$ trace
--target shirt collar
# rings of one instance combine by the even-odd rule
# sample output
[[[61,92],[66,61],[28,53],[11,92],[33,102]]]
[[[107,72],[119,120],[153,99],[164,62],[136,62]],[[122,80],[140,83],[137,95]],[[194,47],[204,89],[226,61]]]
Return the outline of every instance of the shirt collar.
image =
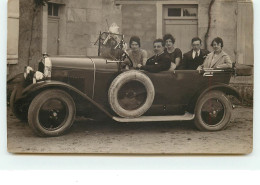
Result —
[[[192,58],[195,58],[196,54],[196,51],[193,50],[192,54]],[[198,57],[200,55],[200,51],[201,50],[197,51],[198,53]]]

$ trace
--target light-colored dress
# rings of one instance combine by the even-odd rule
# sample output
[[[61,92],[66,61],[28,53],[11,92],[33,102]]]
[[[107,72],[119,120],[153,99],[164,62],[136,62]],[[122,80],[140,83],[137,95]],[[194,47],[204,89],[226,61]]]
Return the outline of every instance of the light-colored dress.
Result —
[[[147,60],[147,52],[145,50],[141,49],[140,49],[137,51],[136,52],[131,50],[131,49],[127,51],[128,54],[133,63],[133,67],[136,68],[138,64],[145,65],[145,64]],[[125,61],[125,63],[130,64],[130,62],[128,58],[126,58]]]
[[[218,55],[214,54],[214,52],[209,53],[206,58],[203,64],[202,63],[202,67],[207,68],[232,68],[232,62],[229,56],[223,51],[221,51]]]

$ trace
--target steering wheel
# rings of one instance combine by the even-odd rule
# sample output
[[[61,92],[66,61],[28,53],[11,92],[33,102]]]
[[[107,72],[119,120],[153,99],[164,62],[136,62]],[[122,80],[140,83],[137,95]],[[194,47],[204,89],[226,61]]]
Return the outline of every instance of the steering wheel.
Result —
[[[127,58],[130,62],[130,63],[129,67],[133,67],[133,63],[127,52],[123,50],[122,56],[121,59],[123,61]]]

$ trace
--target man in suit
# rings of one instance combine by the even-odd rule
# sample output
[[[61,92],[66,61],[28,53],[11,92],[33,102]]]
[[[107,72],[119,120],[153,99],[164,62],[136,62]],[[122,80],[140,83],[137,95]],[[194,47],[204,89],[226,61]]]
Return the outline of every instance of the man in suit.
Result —
[[[202,43],[201,39],[198,37],[194,37],[191,42],[192,48],[192,50],[184,54],[183,57],[182,63],[180,67],[180,69],[192,70],[196,70],[198,67],[199,66],[203,64],[204,60],[209,52],[208,50],[202,49],[201,50]]]
[[[165,44],[163,40],[161,39],[156,39],[153,43],[154,49],[154,53],[155,55],[147,60],[146,65],[144,65],[138,64],[138,68],[142,70],[145,70],[151,72],[156,72],[165,71],[169,70],[171,65],[171,61],[170,56],[166,53],[164,52],[165,48]]]

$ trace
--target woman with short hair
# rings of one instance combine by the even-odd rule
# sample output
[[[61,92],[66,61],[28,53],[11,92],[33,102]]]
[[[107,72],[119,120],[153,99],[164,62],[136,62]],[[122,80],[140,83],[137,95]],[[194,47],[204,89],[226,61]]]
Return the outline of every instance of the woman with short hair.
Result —
[[[141,64],[142,66],[146,64],[147,58],[148,58],[147,53],[145,50],[140,48],[141,47],[140,38],[137,36],[133,36],[130,38],[129,45],[130,49],[127,52],[129,56],[133,63],[133,68],[137,68],[138,64]],[[126,58],[124,62],[126,64],[130,66],[130,62],[128,58]]]
[[[175,39],[171,34],[165,34],[163,38],[165,44],[166,50],[166,51],[169,55],[171,59],[171,68],[169,69],[173,70],[178,68],[181,62],[182,58],[182,51],[178,48],[176,48],[174,47]]]
[[[232,62],[228,54],[225,53],[222,49],[224,45],[223,42],[222,38],[218,37],[217,37],[212,40],[211,45],[212,46],[214,51],[208,54],[204,62],[201,66],[198,67],[198,70],[200,70],[203,68],[232,68]]]

